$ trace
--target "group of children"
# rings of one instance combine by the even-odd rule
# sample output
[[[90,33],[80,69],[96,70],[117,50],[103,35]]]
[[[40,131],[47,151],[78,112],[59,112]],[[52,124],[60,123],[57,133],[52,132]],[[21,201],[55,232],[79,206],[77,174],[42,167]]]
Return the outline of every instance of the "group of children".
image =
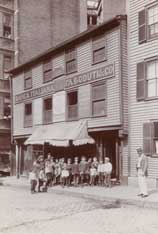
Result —
[[[39,156],[39,157],[33,164],[33,169],[31,173],[30,172],[31,193],[34,193],[36,190],[36,185],[38,188],[38,192],[46,192],[48,187],[49,186],[61,184],[61,186],[78,186],[89,185],[93,186],[94,185],[107,186],[111,187],[111,181],[112,165],[108,157],[105,157],[104,162],[101,160],[98,161],[96,157],[90,158],[86,160],[86,157],[82,156],[80,162],[78,157],[75,157],[73,163],[71,158],[69,158],[65,162],[65,158],[55,159],[49,153],[45,161],[43,156]]]

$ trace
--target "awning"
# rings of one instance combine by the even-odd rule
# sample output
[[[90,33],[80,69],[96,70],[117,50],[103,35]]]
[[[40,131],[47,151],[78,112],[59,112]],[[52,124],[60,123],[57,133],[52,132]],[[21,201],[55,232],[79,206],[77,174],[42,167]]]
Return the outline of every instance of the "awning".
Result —
[[[57,146],[68,146],[70,145],[70,141],[72,141],[73,145],[78,145],[93,144],[95,143],[94,139],[89,136],[87,130],[87,121],[83,120],[78,121],[66,122],[55,123],[51,125],[46,125],[38,126],[34,131],[32,135],[25,141],[25,145],[42,145],[45,143],[49,143],[50,145]]]

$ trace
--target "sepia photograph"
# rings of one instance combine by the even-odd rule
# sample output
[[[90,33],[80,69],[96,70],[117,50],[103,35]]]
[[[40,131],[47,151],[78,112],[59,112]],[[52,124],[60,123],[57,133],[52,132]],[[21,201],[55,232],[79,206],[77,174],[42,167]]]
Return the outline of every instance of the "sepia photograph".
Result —
[[[158,229],[158,0],[0,0],[0,234],[158,234]]]

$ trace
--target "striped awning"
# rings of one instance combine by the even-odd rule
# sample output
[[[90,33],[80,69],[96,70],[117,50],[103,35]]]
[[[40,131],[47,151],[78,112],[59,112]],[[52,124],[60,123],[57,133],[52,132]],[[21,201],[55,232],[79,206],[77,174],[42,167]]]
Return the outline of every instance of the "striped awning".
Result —
[[[53,146],[61,146],[65,147],[70,145],[70,141],[72,144],[76,146],[88,144],[94,144],[95,142],[93,138],[88,135],[87,126],[87,121],[85,120],[81,120],[79,121],[65,122],[55,123],[51,125],[46,125],[38,126],[34,131],[32,135],[25,141],[25,145],[43,145],[44,143],[48,143]]]

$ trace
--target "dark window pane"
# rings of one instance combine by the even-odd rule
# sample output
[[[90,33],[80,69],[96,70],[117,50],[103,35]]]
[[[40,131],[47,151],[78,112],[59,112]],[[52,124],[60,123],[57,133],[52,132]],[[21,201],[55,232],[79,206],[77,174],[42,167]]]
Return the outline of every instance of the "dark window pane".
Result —
[[[52,70],[48,70],[50,71],[45,71],[44,74],[44,82],[46,82],[52,80]]]
[[[31,78],[27,78],[26,80],[25,78],[25,89],[31,88],[32,86],[32,79]]]
[[[92,87],[92,99],[95,100],[101,99],[105,99],[105,93],[106,89],[105,88],[105,84],[103,84],[101,85]]]
[[[47,98],[49,99],[45,99],[44,102],[44,110],[48,111],[46,110],[52,110],[52,98]]]
[[[77,91],[69,93],[68,94],[68,105],[74,105],[78,103],[78,98]]]
[[[32,104],[30,102],[29,104],[25,104],[25,115],[31,115],[32,113]]]

